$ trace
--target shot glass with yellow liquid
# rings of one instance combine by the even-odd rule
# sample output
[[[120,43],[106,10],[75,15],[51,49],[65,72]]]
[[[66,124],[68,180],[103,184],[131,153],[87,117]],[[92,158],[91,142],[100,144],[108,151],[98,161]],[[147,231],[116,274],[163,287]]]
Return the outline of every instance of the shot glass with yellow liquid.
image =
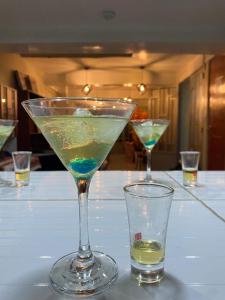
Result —
[[[181,153],[180,151],[182,165],[183,175],[183,185],[186,186],[193,187],[197,185],[197,181],[198,169],[199,162],[200,152],[196,151],[182,151]]]
[[[30,179],[30,161],[32,152],[28,151],[17,151],[12,153],[13,161],[14,165],[15,179],[15,183],[17,187],[25,186],[29,185]]]
[[[139,283],[147,283],[152,284],[160,282],[164,276],[164,265],[167,228],[171,204],[174,192],[173,188],[162,184],[150,182],[138,182],[124,187],[128,217],[130,240],[130,248],[131,270],[132,273]]]

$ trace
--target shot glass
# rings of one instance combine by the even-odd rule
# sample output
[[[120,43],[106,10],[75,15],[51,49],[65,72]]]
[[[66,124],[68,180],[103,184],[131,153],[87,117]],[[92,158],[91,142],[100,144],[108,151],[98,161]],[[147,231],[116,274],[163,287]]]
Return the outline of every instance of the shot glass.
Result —
[[[200,152],[196,151],[182,151],[181,153],[180,151],[182,165],[183,175],[183,185],[186,186],[192,187],[197,185],[197,178],[198,168],[199,162]]]
[[[16,151],[18,152],[13,152],[12,154],[14,166],[15,178],[15,183],[17,187],[25,186],[29,185],[30,177],[30,161],[32,152],[26,151]]]
[[[127,209],[129,226],[130,242],[130,249],[131,271],[132,275],[141,283],[155,284],[160,282],[164,276],[164,265],[167,228],[171,204],[173,197],[174,190],[170,187],[162,184],[150,182],[139,182],[134,184],[126,185],[124,189]]]

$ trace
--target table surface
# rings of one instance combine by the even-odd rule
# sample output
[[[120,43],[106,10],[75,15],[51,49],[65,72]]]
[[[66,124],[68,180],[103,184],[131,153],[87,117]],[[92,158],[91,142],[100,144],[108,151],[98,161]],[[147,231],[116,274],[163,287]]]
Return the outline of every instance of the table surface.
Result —
[[[166,277],[159,286],[140,286],[130,277],[128,224],[124,197],[122,187],[127,184],[144,178],[145,173],[136,171],[102,171],[96,173],[91,183],[89,199],[89,232],[92,249],[103,251],[116,259],[119,267],[119,277],[115,285],[102,295],[91,297],[92,299],[107,300],[125,299],[178,300],[221,300],[225,298],[225,171],[199,172],[198,181],[198,186],[193,188],[183,188],[182,183],[182,175],[181,171],[163,172],[153,172],[153,177],[163,179],[173,185],[175,189],[174,200],[172,204],[168,228],[165,265]],[[76,187],[70,174],[63,171],[57,172],[32,172],[30,185],[22,188],[10,187],[0,187],[0,300],[50,300],[71,299],[54,293],[49,287],[48,275],[52,265],[59,257],[72,252],[78,248],[78,208]],[[0,177],[6,180],[14,180],[14,174],[10,172],[0,172]]]

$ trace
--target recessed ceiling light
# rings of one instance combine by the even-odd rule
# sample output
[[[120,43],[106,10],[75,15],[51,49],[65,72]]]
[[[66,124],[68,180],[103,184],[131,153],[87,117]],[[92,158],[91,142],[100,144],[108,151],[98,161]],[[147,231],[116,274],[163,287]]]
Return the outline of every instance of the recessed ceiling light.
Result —
[[[102,47],[99,45],[95,45],[94,47],[93,45],[93,50],[94,50],[98,51],[96,50],[102,50]]]
[[[136,54],[139,59],[145,61],[148,57],[148,52],[146,50],[142,50],[140,51]]]
[[[115,18],[116,16],[116,12],[112,10],[103,10],[102,13],[103,18],[108,21],[109,20],[111,20]]]
[[[91,51],[92,50],[97,51],[102,50],[102,46],[98,45],[85,45],[87,46],[83,46],[82,49],[86,51]]]

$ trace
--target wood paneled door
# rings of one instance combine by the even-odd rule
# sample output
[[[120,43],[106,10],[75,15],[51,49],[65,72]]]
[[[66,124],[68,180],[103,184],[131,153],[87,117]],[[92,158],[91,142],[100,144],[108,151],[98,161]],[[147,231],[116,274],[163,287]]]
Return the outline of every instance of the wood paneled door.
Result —
[[[208,145],[208,170],[225,170],[225,56],[217,56],[213,58],[210,64],[209,93],[209,122]]]

